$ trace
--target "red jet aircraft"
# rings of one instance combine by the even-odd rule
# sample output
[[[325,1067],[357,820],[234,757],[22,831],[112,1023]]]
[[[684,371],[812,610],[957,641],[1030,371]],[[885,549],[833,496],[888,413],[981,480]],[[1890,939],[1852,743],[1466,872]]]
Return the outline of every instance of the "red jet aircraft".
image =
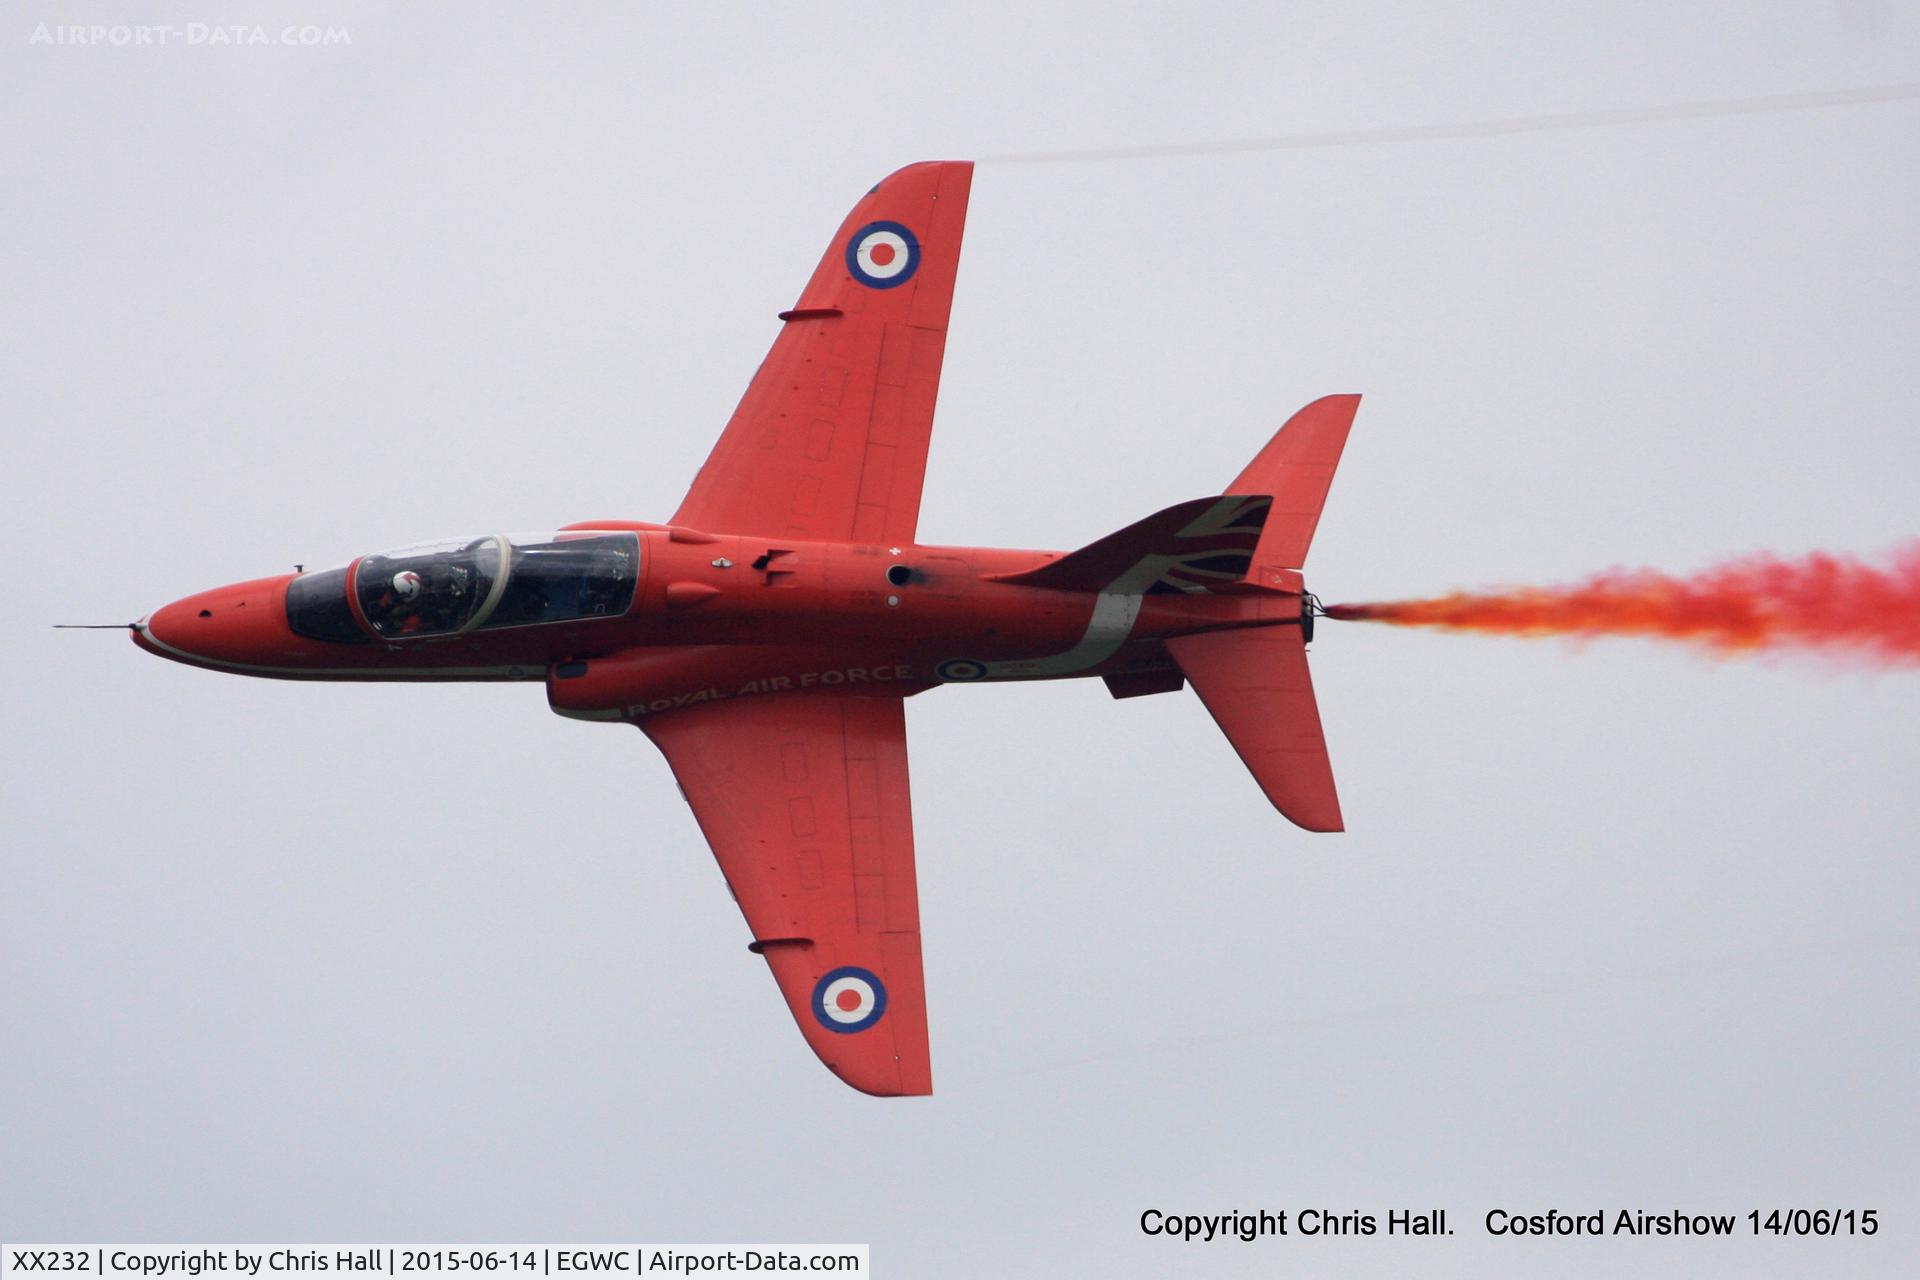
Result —
[[[667,524],[596,519],[540,535],[488,535],[366,555],[341,568],[247,581],[181,599],[133,625],[133,640],[150,653],[213,670],[288,679],[544,681],[552,710],[575,719],[639,726],[665,754],[799,1028],[820,1059],[851,1086],[875,1095],[928,1095],[932,1084],[918,917],[903,700],[940,684],[1100,676],[1117,699],[1194,688],[1279,812],[1311,832],[1343,827],[1305,656],[1317,608],[1299,573],[1359,399],[1332,395],[1301,409],[1221,495],[1180,503],[1072,553],[919,545],[916,523],[972,174],[969,162],[911,165],[871,189],[841,225],[686,498]]]

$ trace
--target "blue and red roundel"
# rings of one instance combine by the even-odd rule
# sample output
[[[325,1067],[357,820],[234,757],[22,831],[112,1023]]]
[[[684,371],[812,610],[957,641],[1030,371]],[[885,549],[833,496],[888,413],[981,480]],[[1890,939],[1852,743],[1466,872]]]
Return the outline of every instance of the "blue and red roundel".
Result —
[[[813,1013],[822,1025],[837,1033],[850,1033],[862,1031],[874,1025],[884,1014],[887,1000],[886,990],[878,976],[869,970],[855,966],[841,966],[823,975],[815,985],[812,997]]]
[[[855,279],[872,288],[887,289],[903,284],[913,276],[920,262],[921,252],[919,243],[911,230],[901,223],[890,221],[878,221],[867,224],[852,234],[846,246],[846,260],[849,271]]]

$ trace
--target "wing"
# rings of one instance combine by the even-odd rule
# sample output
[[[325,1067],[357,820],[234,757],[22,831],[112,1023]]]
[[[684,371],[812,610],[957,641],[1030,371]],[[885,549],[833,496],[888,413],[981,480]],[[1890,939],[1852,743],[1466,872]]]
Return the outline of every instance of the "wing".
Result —
[[[764,956],[805,1038],[824,1063],[851,1086],[874,1095],[918,1095],[932,1092],[918,919],[903,704],[900,698],[840,696],[808,693],[712,703],[648,718],[640,726],[665,753],[754,936],[751,948]]]
[[[784,326],[671,523],[720,533],[821,540],[911,543],[914,535],[972,173],[968,161],[910,165],[881,182],[849,213],[792,310],[780,314]]]

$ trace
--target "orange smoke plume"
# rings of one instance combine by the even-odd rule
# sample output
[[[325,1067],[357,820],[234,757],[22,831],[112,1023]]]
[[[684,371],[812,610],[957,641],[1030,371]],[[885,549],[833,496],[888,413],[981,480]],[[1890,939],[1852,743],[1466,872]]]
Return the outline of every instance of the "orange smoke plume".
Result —
[[[1880,666],[1920,666],[1920,541],[1896,549],[1879,567],[1848,555],[1814,553],[1792,561],[1760,554],[1721,564],[1682,578],[1647,569],[1612,569],[1573,585],[1507,588],[1424,599],[1331,606],[1324,611],[1330,618],[1523,636],[1645,636],[1696,644],[1723,656],[1768,651],[1818,652]]]

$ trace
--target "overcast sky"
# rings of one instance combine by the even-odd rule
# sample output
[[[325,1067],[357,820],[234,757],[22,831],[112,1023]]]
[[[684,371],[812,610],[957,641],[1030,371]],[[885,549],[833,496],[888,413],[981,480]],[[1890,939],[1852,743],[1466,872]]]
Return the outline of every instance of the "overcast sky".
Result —
[[[1920,79],[1920,16],[1911,5],[1426,3],[1209,6],[602,6],[293,4],[257,20],[345,27],[351,44],[319,48],[41,46],[39,21],[251,22],[251,6],[26,3],[0,23],[0,384],[6,766],[0,773],[0,1239],[870,1241],[877,1276],[1405,1274],[1907,1274],[1920,1239],[1920,1003],[1915,1000],[1920,677],[1790,661],[1725,663],[1633,641],[1568,646],[1324,625],[1313,666],[1350,832],[1310,837],[1275,815],[1191,694],[1114,703],[1098,682],[937,690],[909,704],[936,1097],[877,1102],[822,1070],[796,1032],[663,762],[638,732],[554,718],[537,687],[351,687],[249,681],[156,661],[120,637],[45,624],[125,621],[198,589],[430,537],[670,514],[844,212],[880,176],[913,160],[1403,126],[1886,85]],[[1170,503],[1220,490],[1293,408],[1330,391],[1366,395],[1307,573],[1328,602],[1573,577],[1618,563],[1685,570],[1753,549],[1875,551],[1919,534],[1920,102],[1905,102],[1496,138],[977,170],[920,528],[923,541],[1072,548]],[[1877,1207],[1873,1240],[1514,1244],[1481,1232],[1486,1210],[1747,1209]],[[1141,1210],[1449,1208],[1456,1237],[1186,1245],[1141,1236]]]

